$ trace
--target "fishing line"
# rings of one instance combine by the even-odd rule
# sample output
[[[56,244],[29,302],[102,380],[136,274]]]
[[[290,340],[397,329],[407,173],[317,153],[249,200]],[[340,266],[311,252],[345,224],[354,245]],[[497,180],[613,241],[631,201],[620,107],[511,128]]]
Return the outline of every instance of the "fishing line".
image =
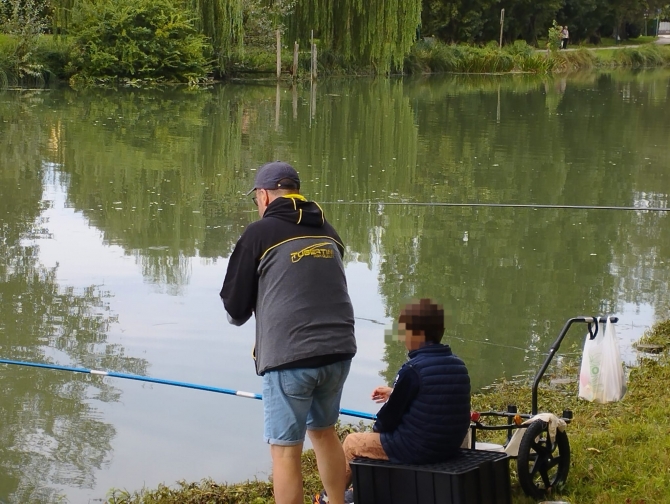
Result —
[[[476,340],[461,338],[452,336],[447,339],[453,339],[464,342],[469,343],[469,342],[476,343],[499,347],[503,348],[514,349],[526,352],[526,351],[530,352],[534,351],[537,352],[540,350],[534,350],[510,345],[500,344],[488,341]],[[355,319],[367,321],[375,324],[382,325],[386,325],[388,324],[377,320],[361,317],[354,317]]]
[[[255,393],[222,388],[190,383],[130,374],[119,373],[111,371],[105,371],[49,364],[23,361],[16,361],[4,359],[0,359],[0,364],[16,365],[80,373],[140,381],[174,386],[207,391],[248,398],[262,400],[262,395]],[[341,408],[339,414],[370,420],[376,420],[376,415],[364,412]]]
[[[625,206],[608,206],[586,205],[535,204],[494,203],[461,203],[439,202],[397,202],[375,201],[359,202],[332,201],[328,202],[321,202],[320,204],[330,205],[373,206],[406,206],[429,207],[468,207],[513,208],[540,209],[561,209],[584,210],[609,210],[632,211],[670,212],[670,208],[666,207],[647,207]]]
[[[475,340],[468,339],[456,337],[448,337],[448,339],[453,339],[468,343],[472,342],[487,345],[499,347],[503,348],[514,349],[526,352],[526,351],[530,352],[532,351],[539,352],[539,350],[535,350],[514,346],[495,343],[489,341]]]
[[[359,320],[367,321],[375,324],[382,325],[387,325],[387,323],[372,319],[360,317],[354,317],[354,319]]]

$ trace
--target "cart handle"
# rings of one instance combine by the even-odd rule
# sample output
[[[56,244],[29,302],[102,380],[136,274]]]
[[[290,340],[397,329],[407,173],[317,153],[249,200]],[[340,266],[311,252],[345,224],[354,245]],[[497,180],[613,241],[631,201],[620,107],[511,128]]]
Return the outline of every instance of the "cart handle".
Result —
[[[593,317],[582,316],[569,319],[565,324],[558,337],[551,347],[547,356],[542,366],[535,377],[532,388],[532,410],[531,414],[534,416],[538,413],[537,402],[537,391],[539,383],[555,354],[558,350],[562,341],[572,324],[576,322],[587,323],[590,339],[594,339],[598,332],[598,323],[602,324],[607,323],[608,319],[612,323],[617,323],[619,319],[614,316],[597,316]],[[595,325],[595,331],[592,333],[592,324]]]

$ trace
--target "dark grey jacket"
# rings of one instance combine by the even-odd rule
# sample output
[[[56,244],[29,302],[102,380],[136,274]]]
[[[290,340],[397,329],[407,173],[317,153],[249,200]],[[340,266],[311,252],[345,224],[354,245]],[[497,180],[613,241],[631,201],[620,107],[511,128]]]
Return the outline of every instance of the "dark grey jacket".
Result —
[[[320,206],[297,195],[277,198],[269,205],[262,219],[249,225],[242,234],[230,258],[221,294],[226,310],[234,323],[240,325],[256,314],[256,341],[255,348],[256,372],[260,375],[269,370],[304,367],[317,367],[353,357],[356,351],[353,310],[348,293],[342,258],[344,250],[341,240],[330,224],[326,222]]]

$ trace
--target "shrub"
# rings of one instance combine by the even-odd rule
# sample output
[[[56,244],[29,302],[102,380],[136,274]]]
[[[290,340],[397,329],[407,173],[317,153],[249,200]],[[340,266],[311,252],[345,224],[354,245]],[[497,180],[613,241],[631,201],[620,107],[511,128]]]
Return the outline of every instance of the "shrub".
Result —
[[[0,46],[0,84],[6,86],[9,81],[17,83],[28,80],[44,82],[44,68],[35,58],[35,52],[40,38],[45,28],[42,6],[35,0],[9,0],[4,4],[4,8],[0,15],[0,31],[10,36],[2,39]]]
[[[535,48],[529,45],[526,41],[522,40],[517,40],[510,45],[505,46],[504,51],[514,56],[529,57],[533,56],[536,52]]]
[[[77,72],[76,79],[110,80],[114,79],[133,80],[162,80],[195,83],[205,78],[211,67],[204,54],[207,46],[205,37],[197,33],[193,25],[192,13],[170,0],[98,0],[94,2],[82,1],[73,15],[72,31],[75,35],[75,51],[73,63]]]
[[[72,72],[70,64],[73,51],[73,43],[72,39],[63,37],[56,37],[49,35],[42,35],[38,41],[35,51],[35,58],[43,67],[48,77],[54,76],[61,79],[66,79],[70,77]]]
[[[553,20],[552,27],[550,27],[548,32],[547,49],[554,51],[558,50],[561,44],[562,38],[561,33],[562,27],[557,24],[556,20]]]

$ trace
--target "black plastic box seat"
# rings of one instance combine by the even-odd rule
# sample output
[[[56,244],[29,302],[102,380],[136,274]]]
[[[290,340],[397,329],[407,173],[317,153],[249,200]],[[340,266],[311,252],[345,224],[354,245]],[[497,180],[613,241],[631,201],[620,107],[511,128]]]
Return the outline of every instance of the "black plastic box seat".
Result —
[[[492,451],[461,449],[458,455],[444,463],[425,465],[399,465],[384,461],[360,458],[354,459],[351,463],[355,504],[511,504],[511,487],[509,471],[509,458],[505,453]]]

